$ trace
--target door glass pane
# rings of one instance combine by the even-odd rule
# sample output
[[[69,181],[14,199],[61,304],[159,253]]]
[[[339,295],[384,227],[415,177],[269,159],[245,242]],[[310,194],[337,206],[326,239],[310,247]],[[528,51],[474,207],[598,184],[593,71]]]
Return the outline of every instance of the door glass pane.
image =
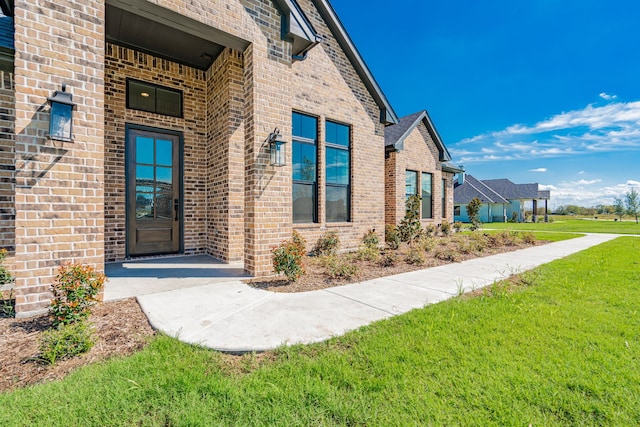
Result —
[[[165,167],[158,166],[156,169],[156,176],[157,184],[163,186],[163,188],[167,188],[162,184],[167,184],[171,185],[173,176],[172,177],[173,168],[169,167]]]
[[[136,192],[139,193],[145,192],[148,193],[153,193],[154,191],[154,186],[144,185],[140,185],[136,186]]]
[[[138,136],[136,139],[136,163],[154,164],[153,157],[154,156],[153,149],[153,139],[151,138]]]
[[[155,208],[156,218],[171,219],[173,216],[173,201],[171,193],[158,193],[156,196],[156,204]]]
[[[153,185],[154,179],[154,168],[151,166],[136,166],[136,185]]]
[[[172,141],[157,139],[156,142],[156,164],[166,166],[173,166],[173,146]]]
[[[136,196],[136,218],[139,220],[148,219],[152,219],[154,215],[153,212],[153,194],[137,193]]]

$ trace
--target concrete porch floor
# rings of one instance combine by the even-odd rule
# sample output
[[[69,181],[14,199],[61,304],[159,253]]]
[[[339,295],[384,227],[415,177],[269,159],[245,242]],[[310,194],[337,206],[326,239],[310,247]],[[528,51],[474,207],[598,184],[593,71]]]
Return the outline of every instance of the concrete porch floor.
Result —
[[[104,301],[111,301],[169,291],[232,281],[236,281],[240,278],[251,278],[244,272],[243,262],[226,263],[207,255],[196,255],[192,256],[181,256],[133,260],[105,264],[105,273],[109,280],[105,283]]]

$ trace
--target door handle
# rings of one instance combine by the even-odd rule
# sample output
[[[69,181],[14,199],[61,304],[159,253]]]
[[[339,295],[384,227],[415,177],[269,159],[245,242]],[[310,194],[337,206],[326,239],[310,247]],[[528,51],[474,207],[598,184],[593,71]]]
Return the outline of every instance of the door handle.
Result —
[[[180,203],[179,199],[174,199],[174,206],[175,216],[174,220],[177,221],[179,220],[179,211]]]

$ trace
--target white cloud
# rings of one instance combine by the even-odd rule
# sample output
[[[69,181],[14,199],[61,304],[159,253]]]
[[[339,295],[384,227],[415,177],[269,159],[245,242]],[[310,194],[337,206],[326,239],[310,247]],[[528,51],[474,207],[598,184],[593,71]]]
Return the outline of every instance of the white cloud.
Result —
[[[599,94],[600,97],[605,100],[613,100],[617,98],[617,95],[610,95],[604,92],[603,92]]]
[[[539,185],[541,190],[551,190],[550,206],[554,208],[564,205],[576,205],[586,207],[593,207],[601,204],[608,205],[614,204],[614,198],[622,198],[629,190],[629,183],[635,183],[640,184],[640,181],[629,180],[624,183],[600,186],[594,185],[603,181],[600,180],[593,180],[589,181],[579,180],[578,181],[566,182],[555,184]]]
[[[543,173],[547,172],[547,168],[537,168],[535,169],[530,169],[529,172],[536,172]]]
[[[632,180],[628,180],[626,184],[629,186],[640,186],[640,181]]]
[[[515,124],[500,131],[483,134],[468,138],[449,147],[457,162],[465,164],[501,160],[530,160],[534,158],[543,158],[575,156],[596,153],[629,150],[640,150],[640,101],[626,103],[617,102],[598,107],[589,104],[583,109],[561,113],[533,125]]]
[[[578,175],[582,175],[586,173],[586,172],[582,170],[578,172]]]

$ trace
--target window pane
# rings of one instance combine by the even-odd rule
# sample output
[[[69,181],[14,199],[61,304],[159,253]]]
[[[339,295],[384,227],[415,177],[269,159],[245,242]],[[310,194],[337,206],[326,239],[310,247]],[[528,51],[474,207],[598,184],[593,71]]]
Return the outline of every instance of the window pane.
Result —
[[[326,218],[327,222],[344,222],[349,221],[348,200],[348,187],[344,186],[327,186],[326,203]]]
[[[317,118],[309,116],[298,113],[293,113],[292,119],[293,135],[295,136],[302,137],[315,140],[317,137]]]
[[[315,197],[315,184],[303,184],[293,183],[293,221],[296,223],[314,222],[315,204],[316,204]]]
[[[406,170],[406,194],[407,198],[412,195],[416,195],[418,194],[417,189],[417,172],[408,170],[407,172]]]
[[[335,148],[327,147],[326,152],[326,166],[327,184],[336,184],[349,185],[349,151]]]
[[[422,218],[433,218],[432,209],[432,175],[428,173],[422,173],[422,181],[421,185],[422,193],[421,191],[422,203]]]
[[[136,137],[136,163],[153,164],[153,147],[153,139],[146,137]]]
[[[305,181],[316,182],[316,167],[317,159],[316,146],[312,144],[303,143],[295,141],[293,143],[293,181]]]
[[[326,123],[326,141],[329,143],[341,145],[345,147],[349,147],[350,137],[350,130],[349,126],[328,121]]]
[[[141,82],[131,81],[128,81],[128,89],[127,93],[128,101],[128,108],[137,109],[145,111],[154,112],[156,101],[155,87],[147,85]]]
[[[181,93],[174,91],[160,88],[156,88],[156,113],[161,114],[178,117],[182,116]]]
[[[442,216],[444,219],[447,215],[446,196],[446,183],[447,183],[446,179],[442,179],[442,199],[441,203],[442,207]]]
[[[156,164],[160,165],[169,166],[173,166],[173,145],[172,141],[168,140],[164,140],[158,139],[156,142]]]

